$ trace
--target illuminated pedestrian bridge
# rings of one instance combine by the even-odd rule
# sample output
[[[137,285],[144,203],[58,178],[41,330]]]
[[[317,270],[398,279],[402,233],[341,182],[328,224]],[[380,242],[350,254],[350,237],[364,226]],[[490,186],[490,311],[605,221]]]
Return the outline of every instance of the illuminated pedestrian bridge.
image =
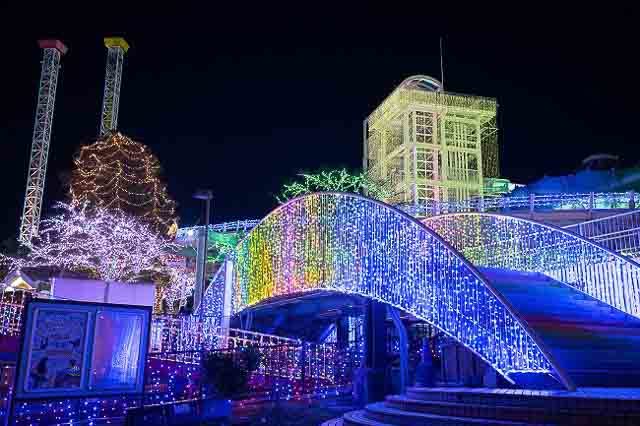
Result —
[[[275,298],[291,297],[321,291],[364,297],[388,304],[432,325],[477,355],[512,383],[536,376],[551,378],[566,387],[608,384],[607,380],[622,380],[640,384],[640,362],[633,354],[640,346],[640,266],[633,262],[590,241],[561,229],[527,220],[493,214],[473,213],[436,216],[421,222],[403,212],[383,203],[352,194],[318,193],[294,199],[271,212],[239,243],[235,252],[218,272],[208,289],[202,305],[203,313],[214,316],[218,325],[224,326],[229,317]],[[602,369],[612,373],[603,378]]]

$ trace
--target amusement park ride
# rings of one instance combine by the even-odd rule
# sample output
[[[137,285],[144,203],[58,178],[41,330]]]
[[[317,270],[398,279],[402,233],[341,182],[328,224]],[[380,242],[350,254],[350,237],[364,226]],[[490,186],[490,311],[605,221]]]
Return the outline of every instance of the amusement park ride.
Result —
[[[40,40],[39,45],[43,52],[41,75],[39,85],[31,152],[24,205],[19,234],[19,241],[28,247],[34,238],[38,235],[41,213],[52,128],[56,93],[61,58],[69,49],[59,40]],[[122,38],[116,37],[104,38],[107,54],[104,93],[99,133],[100,137],[117,128],[122,71],[124,56],[129,47],[128,43]]]
[[[19,240],[24,244],[29,245],[38,232],[39,227],[50,143],[56,91],[61,57],[69,50],[60,40],[39,40],[39,46],[43,51],[43,55],[36,110],[31,152],[22,219],[20,227]]]

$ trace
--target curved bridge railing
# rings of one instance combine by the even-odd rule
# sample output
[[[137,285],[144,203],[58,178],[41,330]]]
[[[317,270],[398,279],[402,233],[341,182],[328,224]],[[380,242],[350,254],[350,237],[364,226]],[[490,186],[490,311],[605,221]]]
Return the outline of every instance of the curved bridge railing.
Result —
[[[509,305],[479,272],[435,233],[410,216],[383,203],[352,194],[334,193],[317,193],[292,200],[273,211],[240,242],[234,255],[231,315],[269,298],[320,289],[361,295],[390,304],[430,323],[474,352],[509,380],[509,374],[522,372],[557,373],[543,347],[536,342],[531,332],[514,314]],[[222,292],[228,262],[216,276],[205,295],[202,312],[221,316]]]
[[[470,262],[479,267],[490,267],[532,272],[544,273],[629,314],[640,318],[640,265],[633,261],[590,240],[563,229],[526,219],[489,213],[454,213],[425,219],[421,221],[464,255]]]

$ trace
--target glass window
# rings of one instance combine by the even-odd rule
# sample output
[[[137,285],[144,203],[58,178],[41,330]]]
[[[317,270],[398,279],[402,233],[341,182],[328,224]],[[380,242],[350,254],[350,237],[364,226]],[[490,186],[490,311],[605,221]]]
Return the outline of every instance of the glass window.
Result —
[[[90,385],[92,389],[106,390],[121,389],[126,390],[135,389],[138,381],[142,344],[142,329],[144,322],[143,314],[131,312],[113,311],[98,311],[96,317],[94,345],[92,359],[92,369],[90,379]]]

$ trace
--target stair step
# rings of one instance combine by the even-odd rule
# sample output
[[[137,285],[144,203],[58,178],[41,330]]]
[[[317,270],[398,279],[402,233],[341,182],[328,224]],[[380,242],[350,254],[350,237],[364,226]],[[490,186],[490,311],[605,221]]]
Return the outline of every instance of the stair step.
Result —
[[[593,424],[632,425],[640,424],[640,388],[631,390],[594,388],[582,389],[574,392],[564,391],[533,391],[513,389],[469,388],[431,388],[409,387],[406,396],[388,396],[385,401],[367,405],[364,409],[344,414],[342,426],[380,426],[487,425],[504,426],[527,425]],[[326,424],[322,426],[340,426],[339,423]]]
[[[434,402],[448,402],[476,404],[508,406],[528,408],[547,408],[551,402],[556,410],[570,410],[577,407],[582,409],[593,408],[600,409],[604,408],[602,402],[614,403],[616,409],[631,414],[640,416],[640,389],[613,389],[595,388],[571,392],[563,390],[530,390],[487,388],[469,388],[465,387],[453,388],[408,387],[406,397],[416,400]]]
[[[386,406],[404,411],[425,413],[468,418],[469,417],[496,420],[503,420],[517,422],[544,422],[553,421],[550,417],[550,412],[549,408],[539,407],[538,408],[526,406],[500,405],[498,400],[495,404],[439,401],[427,401],[411,398],[404,396],[391,396],[386,398]]]
[[[523,391],[504,389],[482,388],[459,388],[450,390],[442,388],[419,388],[411,387],[407,389],[407,397],[417,400],[435,402],[454,402],[474,404],[479,404],[498,405],[529,408],[543,408],[547,406],[544,399],[558,391],[526,391],[526,395]]]
[[[453,425],[474,425],[497,426],[522,426],[530,424],[526,422],[518,422],[503,420],[498,420],[444,415],[416,412],[410,412],[390,407],[383,403],[375,403],[366,406],[364,415],[367,419],[381,422],[384,424],[390,423],[394,425],[410,426]]]
[[[343,426],[343,419],[341,418],[335,418],[337,419],[332,419],[324,422],[320,425],[322,426]]]
[[[544,407],[543,399],[537,398],[529,398],[507,393],[507,390],[501,389],[477,388],[473,390],[466,388],[460,388],[448,390],[441,388],[407,388],[407,397],[421,401],[438,402],[458,402],[473,403],[496,404],[498,400],[501,405],[538,408],[536,407]],[[550,391],[534,391],[537,397],[542,397],[548,394]]]
[[[343,426],[356,426],[360,425],[369,426],[395,426],[387,423],[382,423],[377,421],[368,419],[365,415],[365,410],[358,410],[344,414],[343,419]]]

